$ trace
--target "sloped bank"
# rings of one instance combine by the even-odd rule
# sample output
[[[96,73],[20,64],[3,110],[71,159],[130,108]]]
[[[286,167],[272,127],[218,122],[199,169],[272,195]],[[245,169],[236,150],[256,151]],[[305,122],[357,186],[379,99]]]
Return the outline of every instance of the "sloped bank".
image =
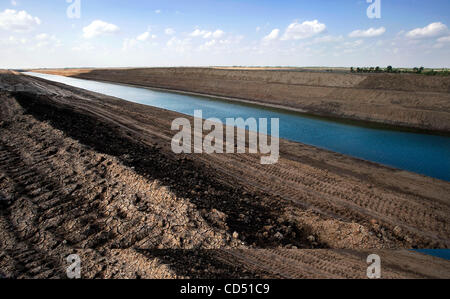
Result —
[[[364,121],[407,128],[450,134],[450,77],[432,77],[408,74],[364,74],[309,72],[286,70],[241,70],[206,68],[139,68],[137,69],[76,69],[54,70],[34,70],[38,72],[96,80],[189,92],[240,99],[262,104],[281,107],[291,110],[302,111],[308,114],[354,120]]]
[[[282,155],[279,165],[268,167],[259,165],[259,158],[251,155],[175,156],[171,154],[169,123],[180,114],[133,103],[30,77],[1,75],[0,83],[0,107],[0,277],[38,278],[66,276],[63,256],[77,252],[82,259],[85,277],[134,277],[157,278],[179,277],[208,278],[239,277],[297,278],[308,277],[332,278],[341,277],[365,278],[367,265],[365,249],[415,247],[448,248],[449,184],[410,173],[398,171],[296,143],[282,140]],[[436,278],[448,277],[448,261],[407,251],[397,254],[392,250],[390,259],[383,253],[383,277]],[[354,248],[359,251],[298,250],[294,248],[324,248]],[[19,87],[26,87],[26,91],[9,93]]]

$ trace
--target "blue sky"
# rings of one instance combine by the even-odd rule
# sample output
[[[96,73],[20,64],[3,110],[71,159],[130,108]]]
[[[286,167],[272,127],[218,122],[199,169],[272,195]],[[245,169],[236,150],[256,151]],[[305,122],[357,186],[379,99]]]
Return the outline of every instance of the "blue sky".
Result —
[[[80,0],[80,18],[68,18],[67,9],[71,4],[63,0],[0,0],[0,68],[48,67],[163,66],[255,65],[268,66],[401,66],[450,67],[450,22],[449,18],[450,0],[381,0],[381,18],[368,18],[366,11],[370,4],[363,0],[284,1],[252,0],[133,1],[119,0]]]

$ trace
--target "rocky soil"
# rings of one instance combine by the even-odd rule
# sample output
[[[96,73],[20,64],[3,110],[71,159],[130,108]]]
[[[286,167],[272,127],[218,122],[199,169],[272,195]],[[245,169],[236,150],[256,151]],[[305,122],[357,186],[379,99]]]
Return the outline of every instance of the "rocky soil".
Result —
[[[449,248],[450,184],[410,173],[391,169],[292,142],[282,141],[280,163],[270,166],[259,165],[259,155],[174,155],[169,148],[172,135],[170,124],[179,114],[8,72],[0,75],[0,277],[65,277],[66,255],[78,253],[83,261],[84,277],[129,278],[213,278],[236,277],[245,278],[360,277],[365,275],[367,252],[390,248],[412,248],[416,247]],[[441,277],[449,274],[447,261],[407,251],[386,251],[386,277]],[[347,252],[323,249],[353,249]]]

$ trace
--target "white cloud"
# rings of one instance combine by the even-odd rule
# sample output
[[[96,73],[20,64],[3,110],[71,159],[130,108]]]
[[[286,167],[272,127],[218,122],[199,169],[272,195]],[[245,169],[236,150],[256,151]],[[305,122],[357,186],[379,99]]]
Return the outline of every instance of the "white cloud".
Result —
[[[107,34],[111,34],[116,33],[120,30],[118,26],[99,20],[95,20],[89,25],[83,28],[83,37],[88,39]]]
[[[201,51],[210,50],[211,48],[212,47],[216,45],[217,43],[217,41],[215,40],[211,40],[209,41],[208,41],[204,44],[199,47],[199,51]]]
[[[267,43],[268,42],[275,40],[279,37],[280,30],[278,29],[273,29],[270,34],[269,34],[263,38],[263,41]]]
[[[313,36],[323,32],[326,30],[326,25],[316,20],[313,21],[306,21],[302,23],[295,22],[289,25],[281,39],[284,40],[294,40],[305,39]]]
[[[0,39],[0,44],[3,46],[16,46],[21,44],[25,44],[29,41],[25,38],[17,38],[13,36],[9,36],[11,37],[4,39]]]
[[[432,48],[437,49],[441,49],[448,46],[447,43],[450,43],[450,35],[448,36],[446,36],[438,38],[436,42],[438,42],[432,46],[434,47]]]
[[[174,29],[170,28],[166,28],[168,29],[165,29],[165,34],[170,35],[174,35],[176,33]]]
[[[193,31],[190,35],[190,36],[195,37],[202,36],[208,32],[208,31],[197,29]]]
[[[195,37],[200,37],[207,38],[211,37],[212,33],[211,31],[202,30],[198,29],[194,30],[190,35],[190,36]]]
[[[364,45],[364,40],[362,39],[358,39],[360,40],[351,41],[340,43],[339,44],[335,46],[335,49],[344,51],[344,53],[350,53],[355,51],[359,49]]]
[[[219,29],[217,30],[212,34],[214,38],[216,38],[217,39],[222,37],[225,33],[225,32]]]
[[[11,5],[13,6],[17,6],[18,4],[15,0],[11,0]]]
[[[150,32],[146,32],[140,35],[136,38],[139,41],[146,41],[150,36]]]
[[[450,36],[445,36],[447,37],[442,37],[437,40],[439,43],[443,43],[450,42]]]
[[[219,29],[213,32],[211,31],[197,29],[192,32],[192,33],[188,34],[193,37],[202,37],[206,39],[209,38],[213,38],[218,39],[222,37],[225,33],[225,32]]]
[[[375,28],[370,28],[366,30],[356,30],[350,33],[349,36],[349,37],[356,38],[360,38],[377,37],[382,35],[386,32],[386,28],[385,27],[381,27],[377,29]]]
[[[160,14],[162,11],[159,9],[155,10],[156,15],[157,14]]]
[[[191,44],[191,40],[189,38],[183,39],[177,39],[176,37],[172,37],[167,43],[166,45],[168,49],[172,50],[179,53],[184,53],[190,51],[192,48]]]
[[[126,51],[133,48],[137,45],[138,41],[137,40],[132,38],[133,39],[126,39],[124,40],[122,49],[125,51]]]
[[[436,23],[432,23],[425,27],[421,28],[417,28],[406,33],[406,37],[411,38],[417,39],[420,38],[427,38],[440,36],[448,32],[448,29],[446,25],[440,22],[434,22]]]
[[[261,27],[259,26],[257,27],[256,28],[256,32],[259,32],[261,29]]]
[[[232,35],[227,35],[227,37],[223,39],[212,39],[208,40],[199,46],[194,49],[199,52],[204,51],[210,53],[214,53],[214,55],[218,55],[219,53],[223,54],[227,54],[234,53],[241,51],[242,47],[238,46],[244,37],[241,35],[234,36]]]
[[[353,42],[346,42],[342,45],[344,45],[344,47],[349,48],[357,48],[364,44],[364,40],[360,40],[362,39],[358,40],[357,40]]]
[[[155,34],[151,35],[149,31],[148,31],[139,35],[135,38],[126,38],[123,43],[122,49],[125,51],[126,51],[133,48],[141,42],[145,42],[146,41],[150,38],[152,39],[156,39],[157,37]]]
[[[38,34],[35,36],[35,40],[38,42],[34,46],[38,48],[45,47],[49,46],[53,48],[62,46],[62,44],[60,40],[54,35],[50,35],[46,33],[40,33],[42,34]]]
[[[88,42],[85,42],[80,44],[75,47],[72,48],[73,51],[80,52],[85,52],[92,51],[96,48]]]
[[[5,11],[0,13],[0,29],[8,30],[16,32],[28,32],[33,30],[36,26],[41,24],[41,19],[32,16],[25,11],[18,11],[10,9],[6,9]]]
[[[321,37],[316,37],[313,42],[314,43],[326,43],[339,42],[343,40],[344,39],[342,35],[340,36],[334,36],[329,35]]]
[[[40,34],[36,35],[35,39],[36,38],[38,40],[44,40],[48,39],[49,35],[45,33]]]

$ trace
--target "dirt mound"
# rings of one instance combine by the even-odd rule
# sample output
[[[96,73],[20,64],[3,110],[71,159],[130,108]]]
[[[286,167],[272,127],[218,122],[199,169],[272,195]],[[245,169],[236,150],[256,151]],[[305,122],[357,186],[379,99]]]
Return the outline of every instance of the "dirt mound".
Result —
[[[0,276],[29,277],[62,277],[65,263],[62,258],[75,251],[86,259],[87,277],[141,277],[154,278],[177,277],[337,277],[358,276],[365,262],[363,255],[342,255],[296,252],[300,248],[405,248],[419,247],[444,248],[449,246],[449,184],[403,171],[399,171],[281,139],[281,157],[278,165],[262,166],[258,155],[174,155],[170,149],[172,120],[181,116],[177,113],[129,102],[26,76],[0,75],[0,83],[8,90],[17,90],[18,85],[26,91],[12,93],[0,90]],[[393,267],[393,277],[416,277],[413,273]],[[318,255],[328,262],[311,265],[309,261]],[[350,265],[364,263],[350,269],[335,261],[343,258]],[[436,274],[417,271],[419,277],[431,277]],[[197,249],[228,249],[201,252]],[[253,249],[271,249],[259,252]]]
[[[254,249],[202,250],[157,250],[127,249],[125,250],[106,250],[100,251],[94,250],[50,251],[45,259],[40,259],[35,255],[28,253],[24,254],[14,261],[0,252],[0,277],[7,278],[57,278],[61,279],[67,278],[66,270],[69,265],[65,258],[70,255],[77,254],[82,262],[81,277],[85,279],[198,279],[334,279],[367,279],[367,256],[374,253],[380,256],[382,263],[382,279],[439,279],[450,278],[450,262],[436,258],[403,250],[391,251],[318,250]]]
[[[403,74],[371,74],[367,75],[344,73],[304,72],[281,70],[230,70],[207,68],[150,68],[148,69],[101,69],[85,70],[45,70],[40,72],[54,74],[67,75],[87,79],[108,81],[149,87],[153,87],[240,99],[304,112],[316,115],[374,122],[411,128],[450,133],[450,78],[446,77]]]
[[[450,93],[450,77],[436,76],[430,76],[411,74],[372,74],[366,76],[368,77],[354,87],[369,89],[393,90],[415,92],[435,92]]]

